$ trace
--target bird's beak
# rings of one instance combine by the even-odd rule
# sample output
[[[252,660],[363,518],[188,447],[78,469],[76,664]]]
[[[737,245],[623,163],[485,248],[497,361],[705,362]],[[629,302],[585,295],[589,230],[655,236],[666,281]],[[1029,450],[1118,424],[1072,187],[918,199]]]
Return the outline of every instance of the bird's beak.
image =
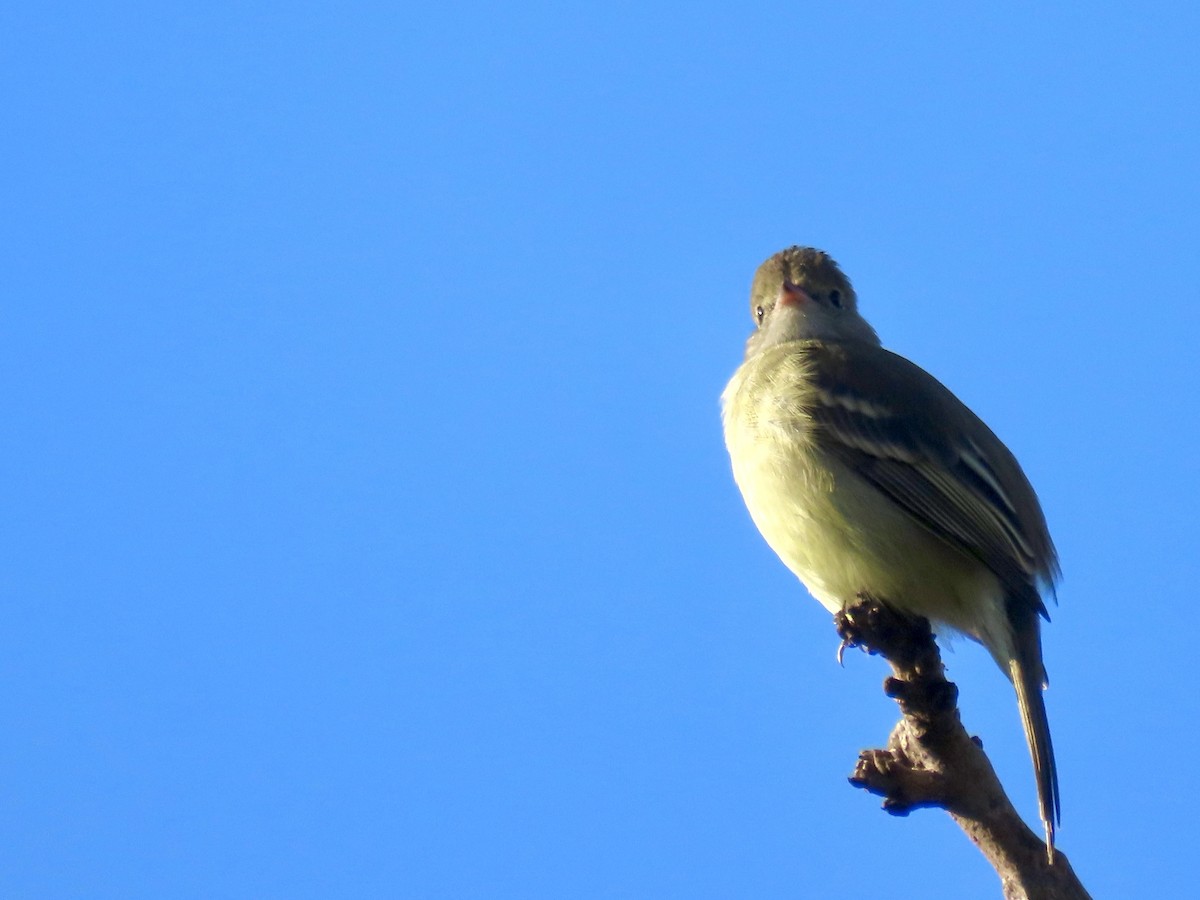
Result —
[[[795,284],[789,281],[784,281],[781,288],[777,302],[777,306],[800,306],[811,302],[811,297],[802,289]]]

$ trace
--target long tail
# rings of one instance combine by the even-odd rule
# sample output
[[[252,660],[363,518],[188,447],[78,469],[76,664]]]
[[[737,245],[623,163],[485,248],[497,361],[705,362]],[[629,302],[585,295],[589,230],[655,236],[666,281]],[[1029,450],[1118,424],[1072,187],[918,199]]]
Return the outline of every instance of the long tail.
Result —
[[[1042,658],[1039,623],[1036,617],[1031,617],[1022,627],[1014,628],[1016,658],[1009,662],[1010,676],[1015,687],[1022,721],[1035,772],[1041,817],[1044,828],[1048,857],[1053,863],[1055,828],[1060,821],[1061,808],[1057,772],[1047,715],[1042,692],[1047,683]]]

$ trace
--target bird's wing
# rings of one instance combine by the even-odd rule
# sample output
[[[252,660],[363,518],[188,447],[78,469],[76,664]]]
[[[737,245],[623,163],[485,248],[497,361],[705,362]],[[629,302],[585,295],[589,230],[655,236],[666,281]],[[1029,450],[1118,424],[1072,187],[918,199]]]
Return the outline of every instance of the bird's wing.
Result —
[[[1052,586],[1057,574],[1056,556],[1037,497],[1012,454],[992,432],[943,385],[923,370],[899,356],[874,346],[812,343],[806,347],[813,387],[810,413],[817,442],[935,534],[985,563],[1013,590],[1029,597],[1029,586],[1040,580]],[[1039,613],[1046,614],[1038,599]]]

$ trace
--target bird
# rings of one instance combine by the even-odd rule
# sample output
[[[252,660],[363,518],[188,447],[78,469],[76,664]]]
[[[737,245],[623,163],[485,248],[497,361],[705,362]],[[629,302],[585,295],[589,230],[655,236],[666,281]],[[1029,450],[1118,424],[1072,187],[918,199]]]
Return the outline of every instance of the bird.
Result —
[[[723,429],[734,477],[751,517],[768,545],[826,609],[835,614],[864,594],[981,643],[1013,684],[1034,771],[1047,852],[1052,861],[1061,808],[1057,772],[1043,691],[1047,684],[1041,641],[1041,621],[1050,619],[1042,596],[1061,578],[1058,559],[1037,494],[1012,453],[978,416],[929,373],[903,357],[884,349],[874,329],[859,313],[856,291],[833,258],[815,247],[792,246],[773,255],[758,268],[751,285],[750,308],[755,327],[747,341],[744,358],[721,395]]]

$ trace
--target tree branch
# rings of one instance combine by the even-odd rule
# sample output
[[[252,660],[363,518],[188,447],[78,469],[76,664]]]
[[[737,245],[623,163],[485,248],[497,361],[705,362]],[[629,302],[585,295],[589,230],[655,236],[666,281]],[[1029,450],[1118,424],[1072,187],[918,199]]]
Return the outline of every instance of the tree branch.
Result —
[[[1062,852],[1056,849],[1051,863],[1042,840],[1025,824],[1006,795],[978,739],[970,737],[962,726],[957,707],[957,686],[946,680],[940,656],[927,619],[905,617],[871,597],[861,596],[859,601],[834,616],[844,646],[856,646],[888,660],[894,675],[884,680],[884,692],[898,702],[903,716],[889,737],[886,749],[862,751],[850,783],[883,797],[883,809],[894,815],[907,815],[911,810],[929,806],[945,809],[979,848],[999,875],[1006,900],[1091,900]]]

